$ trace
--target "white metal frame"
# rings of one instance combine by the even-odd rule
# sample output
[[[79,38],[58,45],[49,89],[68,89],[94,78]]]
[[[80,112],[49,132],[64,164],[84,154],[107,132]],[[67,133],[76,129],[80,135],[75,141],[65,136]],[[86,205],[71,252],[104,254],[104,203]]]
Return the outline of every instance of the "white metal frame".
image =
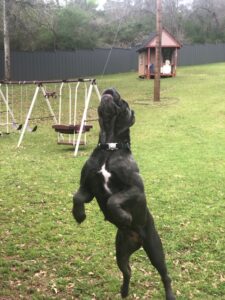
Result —
[[[6,126],[6,133],[9,133],[9,125],[12,125],[14,129],[15,128],[17,123],[12,110],[9,105],[9,99],[8,86],[6,83],[5,88],[6,89],[5,94],[3,92],[1,88],[2,86],[1,82],[0,84],[0,97],[3,101],[5,105],[6,109],[6,122],[4,123],[0,123],[0,126]],[[10,116],[12,120],[12,122],[10,122],[10,121]]]
[[[19,148],[22,142],[25,132],[28,127],[29,120],[31,116],[34,106],[35,102],[36,102],[39,91],[41,90],[44,96],[45,101],[52,117],[53,117],[54,123],[57,124],[58,122],[58,121],[54,112],[52,108],[50,103],[49,98],[46,93],[46,91],[42,84],[43,83],[38,83],[38,85],[37,85],[33,96],[29,110],[26,117],[25,122],[22,128],[21,132],[17,146],[17,148]]]
[[[80,127],[80,128],[77,139],[76,146],[75,144],[74,156],[77,156],[81,139],[82,134],[86,119],[89,105],[90,102],[93,89],[94,86],[94,88],[96,93],[99,100],[100,102],[101,100],[101,96],[96,83],[95,80],[93,80],[90,85],[88,90],[87,95],[85,98],[85,105],[81,122]]]
[[[80,125],[80,129],[76,140],[75,133],[73,134],[72,142],[75,147],[74,152],[74,156],[77,156],[79,148],[84,127],[86,122],[87,114],[92,94],[94,89],[100,102],[101,96],[96,83],[95,79],[79,79],[75,80],[70,80],[38,81],[17,81],[19,82],[13,81],[8,82],[4,81],[0,82],[0,96],[5,104],[7,109],[7,122],[8,124],[9,115],[11,116],[13,123],[11,124],[17,124],[12,111],[9,106],[8,99],[8,84],[35,84],[36,86],[32,99],[23,127],[22,127],[17,145],[17,148],[19,148],[23,140],[26,130],[30,128],[28,124],[36,101],[39,93],[41,91],[43,95],[48,108],[55,124],[61,124],[62,102],[62,90],[65,83],[68,83],[69,93],[69,123],[77,124],[77,112],[78,90],[81,83],[84,83],[84,108]],[[49,97],[43,85],[45,83],[61,83],[59,91],[59,114],[58,120],[53,110],[50,102]],[[71,83],[77,83],[75,88],[74,101],[74,108],[72,102],[72,96]],[[6,97],[1,89],[1,84],[4,84],[6,87]],[[63,134],[59,133],[58,136],[58,141],[64,139]],[[84,141],[86,144],[86,134],[84,131]],[[69,138],[71,142],[71,137],[69,137]],[[73,117],[71,116],[73,112]],[[89,84],[89,86],[86,85]]]
[[[94,89],[99,100],[100,101],[101,100],[101,96],[99,91],[95,80],[93,79],[82,79],[77,81],[77,83],[75,87],[74,102],[74,106],[73,108],[72,99],[72,91],[70,82],[68,86],[69,90],[69,124],[73,124],[74,126],[78,124],[77,116],[78,98],[78,92],[79,88],[81,85],[81,83],[84,83],[84,108],[80,125],[80,129],[76,140],[76,133],[74,132],[72,140],[71,139],[71,134],[69,134],[69,140],[68,142],[75,146],[74,152],[74,156],[77,156],[80,144],[81,144],[81,138],[83,133],[83,136],[84,144],[86,144],[86,132],[82,133],[86,122],[87,114],[92,94],[94,87]],[[59,91],[59,110],[58,125],[62,124],[62,117],[61,119],[62,113],[62,93],[64,86],[64,82],[62,82]],[[64,140],[64,138],[63,134],[58,134],[58,143],[59,143]],[[88,87],[87,85],[88,81],[90,83]]]
[[[13,125],[14,129],[17,123],[14,117],[13,110],[9,107],[8,90],[8,84],[17,84],[21,85],[26,84],[35,84],[36,86],[29,109],[23,126],[20,132],[19,141],[18,139],[17,148],[19,148],[23,140],[26,130],[29,129],[29,121],[36,101],[39,93],[41,91],[43,95],[49,111],[52,117],[55,124],[61,124],[62,102],[62,90],[65,83],[68,83],[69,93],[69,123],[77,124],[77,112],[78,90],[80,86],[80,83],[84,83],[84,108],[80,125],[80,129],[76,140],[75,132],[73,135],[72,142],[75,147],[74,152],[74,156],[77,156],[79,148],[84,127],[86,122],[87,114],[92,94],[94,89],[100,102],[101,96],[96,83],[95,79],[78,79],[76,80],[71,80],[39,81],[13,81],[4,81],[0,82],[0,97],[3,101],[6,107],[6,116],[7,120],[6,120],[7,132],[9,131],[9,124]],[[49,97],[43,85],[45,83],[61,83],[59,91],[59,114],[58,120],[53,110],[50,102]],[[72,92],[70,84],[75,82],[77,83],[75,88],[74,101],[74,108],[72,105]],[[64,139],[63,134],[59,133],[58,136],[58,141]],[[6,86],[5,96],[1,88],[2,84]],[[84,142],[86,145],[86,134],[84,131]],[[11,117],[13,123],[9,123],[9,116]],[[69,136],[69,140],[71,141],[71,136]],[[87,83],[90,85],[87,88]],[[72,116],[72,109],[73,111],[73,119]]]

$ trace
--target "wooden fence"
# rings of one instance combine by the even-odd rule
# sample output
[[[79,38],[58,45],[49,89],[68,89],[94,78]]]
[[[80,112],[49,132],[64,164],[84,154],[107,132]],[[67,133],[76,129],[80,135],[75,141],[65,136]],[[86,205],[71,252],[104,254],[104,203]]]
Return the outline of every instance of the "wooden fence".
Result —
[[[13,51],[11,54],[11,80],[18,80],[22,81],[27,80],[43,80],[62,79],[84,77],[105,74],[109,74],[127,72],[138,69],[138,59],[137,48],[124,49],[118,48],[114,48],[112,49],[100,49],[68,51],[44,52],[40,51],[32,52],[21,52]],[[178,61],[178,65],[182,66],[212,63],[225,61],[225,44],[209,44],[199,45],[185,45],[179,50]],[[4,79],[4,54],[2,50],[0,50],[0,79]]]

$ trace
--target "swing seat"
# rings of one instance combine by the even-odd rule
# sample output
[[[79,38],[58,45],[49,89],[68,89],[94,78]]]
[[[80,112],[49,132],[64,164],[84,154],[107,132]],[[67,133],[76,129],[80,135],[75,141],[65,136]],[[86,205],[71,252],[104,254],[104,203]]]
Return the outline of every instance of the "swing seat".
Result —
[[[52,125],[52,128],[56,130],[54,131],[64,134],[72,134],[76,133],[75,134],[79,133],[80,129],[80,125],[68,125],[54,124],[56,125]],[[82,134],[83,133],[90,131],[93,127],[92,125],[84,125]]]
[[[59,145],[68,145],[75,146],[76,145],[76,141],[75,143],[71,142],[59,141],[56,143]],[[82,141],[78,144],[81,145],[85,145],[85,143],[86,142]]]

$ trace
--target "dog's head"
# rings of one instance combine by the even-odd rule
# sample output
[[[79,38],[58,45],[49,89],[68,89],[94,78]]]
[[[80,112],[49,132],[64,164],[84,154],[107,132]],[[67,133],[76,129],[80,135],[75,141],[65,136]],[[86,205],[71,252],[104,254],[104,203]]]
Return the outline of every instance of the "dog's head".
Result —
[[[134,111],[130,109],[130,108],[127,102],[121,98],[120,94],[113,88],[109,88],[104,91],[102,95],[100,104],[98,108],[99,122],[102,131],[104,131],[106,139],[104,142],[112,142],[112,137],[119,137],[123,133],[127,131],[135,122]]]

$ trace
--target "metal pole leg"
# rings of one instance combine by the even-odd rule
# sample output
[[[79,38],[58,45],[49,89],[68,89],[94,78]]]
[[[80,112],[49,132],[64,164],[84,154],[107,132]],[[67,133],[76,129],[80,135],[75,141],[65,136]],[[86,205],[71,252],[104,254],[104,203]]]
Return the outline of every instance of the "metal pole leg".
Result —
[[[16,121],[14,117],[13,113],[9,106],[7,99],[3,93],[1,89],[0,90],[0,94],[2,99],[6,106],[6,108],[10,115],[14,123],[15,122],[16,124]]]
[[[98,88],[96,84],[94,84],[94,87],[99,100],[100,102],[101,100],[101,95]]]
[[[73,125],[76,125],[77,121],[77,102],[78,94],[78,90],[80,83],[79,81],[76,85],[75,91],[74,106],[74,116]],[[76,139],[76,134],[74,131],[73,138],[73,145],[75,145]]]
[[[86,118],[88,108],[92,92],[93,88],[93,84],[91,84],[88,91],[87,99],[86,101],[84,110],[82,118],[81,125],[80,127],[78,136],[76,145],[75,147],[74,156],[77,156],[78,151],[81,139],[81,137],[83,130],[84,125]]]
[[[23,125],[19,140],[17,146],[17,148],[19,148],[24,136],[26,129],[28,125],[29,119],[31,115],[36,99],[40,88],[40,86],[37,86],[31,103],[27,116],[25,122],[24,127]]]
[[[43,94],[45,98],[45,100],[46,102],[50,113],[53,118],[55,124],[58,124],[58,121],[54,112],[52,108],[50,103],[49,98],[46,94],[46,92],[43,86],[41,86],[41,89]]]

